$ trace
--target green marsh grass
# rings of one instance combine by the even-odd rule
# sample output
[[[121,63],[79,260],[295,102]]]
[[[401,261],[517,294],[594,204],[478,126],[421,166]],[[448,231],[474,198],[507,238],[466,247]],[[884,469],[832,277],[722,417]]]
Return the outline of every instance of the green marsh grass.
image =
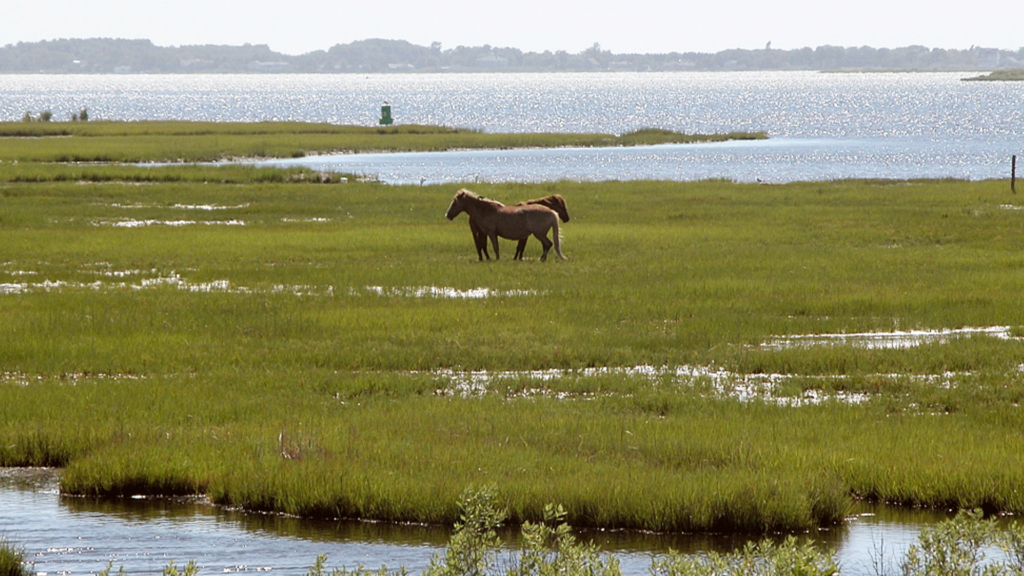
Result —
[[[583,133],[487,133],[469,129],[414,125],[387,127],[369,127],[289,122],[238,123],[162,121],[131,122],[39,123],[0,123],[0,158],[10,161],[65,162],[135,162],[154,161],[185,162],[212,161],[235,158],[302,157],[310,153],[378,151],[437,151],[455,149],[494,149],[579,146],[590,147],[699,142],[767,138],[763,132],[693,135],[663,130],[643,130],[622,135]]]
[[[1024,341],[987,335],[961,336],[898,350],[839,344],[777,348],[762,345],[787,336],[1024,325],[1021,212],[1003,182],[833,182],[768,186],[717,181],[477,185],[473,190],[508,203],[558,192],[568,200],[573,221],[561,228],[568,261],[540,263],[538,242],[528,244],[525,261],[478,262],[464,217],[450,223],[442,216],[457,186],[400,187],[368,182],[314,184],[282,171],[180,166],[154,169],[154,177],[137,186],[141,168],[52,166],[0,163],[0,466],[62,465],[62,491],[101,496],[202,493],[225,505],[302,515],[448,523],[458,519],[457,498],[468,485],[497,484],[513,522],[538,521],[550,502],[560,502],[573,525],[685,531],[795,532],[840,522],[855,497],[911,505],[1021,512],[1024,442],[1019,405],[1024,389]],[[769,394],[744,392],[752,378],[776,379]],[[474,371],[487,371],[475,390],[452,383],[472,381]],[[479,287],[493,291],[488,298],[463,297]],[[697,368],[694,376],[676,376],[678,366]]]

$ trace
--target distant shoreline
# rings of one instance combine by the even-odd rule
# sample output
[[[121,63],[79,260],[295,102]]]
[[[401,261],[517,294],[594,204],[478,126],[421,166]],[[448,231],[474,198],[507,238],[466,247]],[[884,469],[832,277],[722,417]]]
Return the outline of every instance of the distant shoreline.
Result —
[[[962,79],[965,81],[1024,81],[1024,69],[1004,69],[1002,70],[997,70],[985,75]]]
[[[147,40],[92,38],[15,43],[0,47],[0,74],[146,74],[227,73],[277,74],[302,73],[337,74],[379,74],[473,72],[550,72],[779,71],[989,71],[1003,68],[1024,70],[1024,48],[1016,51],[974,46],[964,50],[910,46],[892,49],[887,48],[824,46],[785,50],[773,49],[730,49],[714,53],[676,52],[657,54],[615,54],[597,44],[574,55],[564,51],[525,52],[516,48],[490,46],[443,48],[438,42],[424,47],[400,40],[367,39],[295,56],[274,52],[266,45],[222,46],[209,45],[160,47]]]

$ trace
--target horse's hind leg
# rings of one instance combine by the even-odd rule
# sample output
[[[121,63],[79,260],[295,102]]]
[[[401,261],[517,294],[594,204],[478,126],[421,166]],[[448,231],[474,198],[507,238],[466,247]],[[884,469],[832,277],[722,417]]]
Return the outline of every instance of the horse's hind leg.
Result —
[[[543,247],[543,252],[541,257],[541,261],[545,261],[548,253],[553,243],[546,237],[546,234],[536,233],[534,235],[539,239]]]
[[[555,250],[557,254],[560,259],[565,260],[566,258],[563,254],[560,247],[560,234],[559,227],[557,219],[556,219],[553,226],[553,237]]]
[[[486,260],[491,260],[490,256],[488,252],[487,243],[487,238],[486,234],[479,232],[474,238],[476,245],[479,260],[482,261],[486,258]]]
[[[524,255],[525,247],[527,243],[527,239],[525,238],[520,240],[519,240],[514,258],[514,260],[522,260]]]
[[[499,260],[500,258],[498,239],[497,233],[492,233],[490,236],[493,248],[495,255],[495,260]]]
[[[488,251],[487,244],[487,239],[486,235],[481,234],[480,236],[475,238],[479,261],[483,261],[486,257],[486,261],[491,259]]]

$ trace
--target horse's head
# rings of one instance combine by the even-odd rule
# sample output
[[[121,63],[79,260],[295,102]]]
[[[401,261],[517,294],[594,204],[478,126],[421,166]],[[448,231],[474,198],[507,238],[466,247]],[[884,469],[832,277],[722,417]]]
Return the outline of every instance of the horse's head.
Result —
[[[568,222],[570,219],[564,198],[557,194],[544,198],[542,204],[558,213],[560,219],[564,222]]]
[[[455,194],[449,207],[445,214],[446,219],[452,220],[465,209],[464,205],[465,197],[467,193],[466,189],[461,189]]]

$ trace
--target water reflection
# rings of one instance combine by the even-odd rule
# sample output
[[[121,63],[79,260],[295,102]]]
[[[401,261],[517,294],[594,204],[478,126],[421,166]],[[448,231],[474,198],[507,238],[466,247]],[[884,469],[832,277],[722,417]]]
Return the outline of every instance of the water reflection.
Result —
[[[36,573],[69,575],[95,573],[111,562],[132,574],[159,574],[172,560],[179,566],[195,559],[204,574],[217,573],[271,571],[275,574],[303,576],[319,554],[327,554],[329,567],[406,567],[413,575],[423,572],[433,554],[442,553],[450,535],[446,527],[342,521],[318,521],[223,509],[197,499],[98,499],[61,496],[57,490],[57,472],[43,469],[0,469],[0,534],[26,551]],[[815,540],[835,550],[844,575],[875,574],[874,564],[881,561],[895,565],[925,525],[953,517],[942,512],[859,505],[847,525],[811,534]],[[591,540],[619,559],[624,575],[647,575],[653,558],[671,549],[686,553],[714,550],[724,552],[743,546],[749,538],[742,535],[659,534],[602,530],[579,531],[581,540]],[[514,542],[514,530],[503,535]]]
[[[398,524],[334,520],[312,520],[271,514],[249,513],[217,507],[201,500],[131,499],[98,499],[60,496],[60,506],[71,513],[86,515],[95,514],[117,518],[129,523],[139,523],[157,521],[175,524],[196,521],[213,521],[219,524],[228,525],[253,534],[278,538],[299,539],[314,542],[355,542],[403,547],[419,547],[442,548],[448,542],[449,532],[445,527],[414,524]],[[315,556],[308,559],[311,563]]]
[[[403,567],[419,573],[448,540],[447,531],[442,527],[402,526],[354,522],[312,521],[217,508],[201,500],[99,499],[59,496],[56,472],[43,470],[0,470],[0,531],[7,539],[26,550],[34,572],[67,575],[95,573],[112,561],[115,568],[123,566],[129,574],[158,574],[173,560],[179,567],[194,559],[203,573],[271,571],[276,574],[303,575],[319,554],[328,554],[330,566]]]

